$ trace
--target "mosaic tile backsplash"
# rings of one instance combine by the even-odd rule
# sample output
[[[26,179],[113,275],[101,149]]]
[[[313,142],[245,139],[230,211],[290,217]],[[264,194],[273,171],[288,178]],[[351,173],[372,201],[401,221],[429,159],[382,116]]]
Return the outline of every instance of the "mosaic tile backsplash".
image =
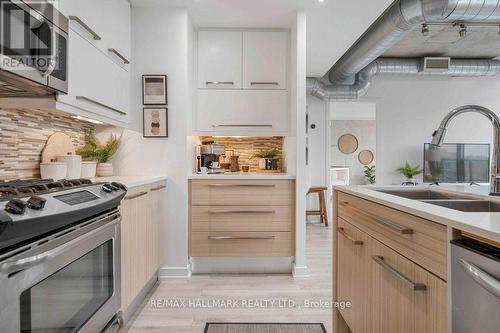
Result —
[[[80,146],[84,144],[84,138],[86,133],[95,129],[93,125],[89,123],[78,121],[63,113],[32,110],[22,110],[0,109],[0,180],[40,178],[39,165],[42,151],[49,136],[56,132],[63,132],[70,136],[75,146]]]
[[[283,171],[283,155],[284,137],[200,137],[202,141],[209,139],[216,141],[217,143],[225,145],[227,150],[232,150],[234,154],[239,156],[239,160],[240,170],[242,165],[249,165],[250,167],[249,172],[262,172],[259,168],[259,159],[252,156],[257,152],[263,150],[277,149],[281,153],[279,157],[280,158],[279,169],[278,171]]]

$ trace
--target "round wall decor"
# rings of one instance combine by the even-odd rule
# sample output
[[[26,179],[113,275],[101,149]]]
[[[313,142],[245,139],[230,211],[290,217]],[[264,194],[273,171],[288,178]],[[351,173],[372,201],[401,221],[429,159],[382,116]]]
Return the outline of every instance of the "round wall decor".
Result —
[[[372,151],[368,150],[364,150],[359,153],[358,158],[359,162],[364,165],[368,165],[372,163],[374,159],[374,155]]]
[[[352,134],[347,134],[340,136],[337,143],[338,145],[339,151],[345,154],[351,154],[355,152],[358,148],[359,144],[357,138]]]

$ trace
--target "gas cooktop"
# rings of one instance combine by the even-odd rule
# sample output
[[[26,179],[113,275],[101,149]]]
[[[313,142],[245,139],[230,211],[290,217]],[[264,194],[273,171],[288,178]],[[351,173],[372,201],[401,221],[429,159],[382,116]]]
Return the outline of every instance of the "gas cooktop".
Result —
[[[36,179],[32,180],[20,180],[5,182],[0,182],[0,253],[6,249],[37,237],[45,235],[50,232],[75,225],[109,210],[116,209],[127,192],[127,188],[119,183],[93,183],[87,179],[80,179],[55,181],[51,179]]]

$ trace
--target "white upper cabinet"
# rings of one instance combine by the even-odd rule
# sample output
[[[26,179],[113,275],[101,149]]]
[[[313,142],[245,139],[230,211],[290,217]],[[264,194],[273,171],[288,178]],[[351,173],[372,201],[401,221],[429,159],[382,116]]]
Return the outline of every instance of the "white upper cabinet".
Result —
[[[203,89],[241,89],[242,45],[242,32],[232,31],[216,31],[204,30],[198,32],[198,88]]]
[[[286,89],[287,73],[288,36],[287,32],[281,31],[245,31],[243,34],[243,60],[242,67],[243,89]]]

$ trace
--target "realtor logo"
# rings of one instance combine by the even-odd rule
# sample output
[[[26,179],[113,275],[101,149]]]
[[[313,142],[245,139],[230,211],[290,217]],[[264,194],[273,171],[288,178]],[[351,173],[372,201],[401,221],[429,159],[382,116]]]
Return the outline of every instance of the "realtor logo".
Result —
[[[57,47],[53,24],[32,8],[38,8],[40,4],[47,5],[47,1],[38,1],[0,0],[1,5],[0,22],[0,37],[1,67],[5,69],[16,70],[31,70],[35,68],[43,74],[47,74],[53,71],[57,62],[56,59]]]

